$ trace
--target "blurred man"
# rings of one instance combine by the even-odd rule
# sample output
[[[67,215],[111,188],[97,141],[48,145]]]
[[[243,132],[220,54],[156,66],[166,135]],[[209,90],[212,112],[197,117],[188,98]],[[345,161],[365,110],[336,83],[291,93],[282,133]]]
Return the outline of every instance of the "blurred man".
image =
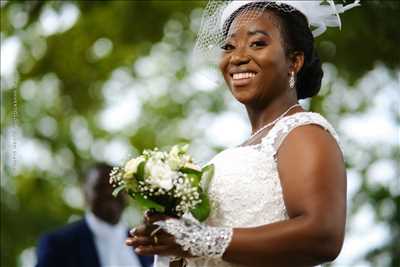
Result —
[[[125,240],[128,234],[128,229],[119,221],[125,205],[123,194],[116,198],[112,196],[113,189],[109,182],[109,175],[111,167],[102,163],[96,165],[89,170],[85,178],[84,189],[84,193],[88,209],[84,219],[67,225],[60,229],[49,234],[44,235],[39,242],[37,253],[38,258],[37,267],[120,267],[124,266],[135,267],[147,267],[152,266],[153,258],[136,255],[132,249],[125,245]]]

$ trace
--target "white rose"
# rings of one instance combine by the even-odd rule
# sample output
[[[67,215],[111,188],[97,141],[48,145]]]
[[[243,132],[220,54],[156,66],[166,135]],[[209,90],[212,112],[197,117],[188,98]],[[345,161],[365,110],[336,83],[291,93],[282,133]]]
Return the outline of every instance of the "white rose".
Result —
[[[177,156],[170,155],[167,160],[167,163],[172,170],[177,170],[181,167],[182,163],[179,157]]]
[[[163,160],[165,157],[165,152],[157,151],[156,151],[152,153],[151,157],[156,160]]]
[[[147,182],[153,185],[157,186],[166,190],[171,190],[173,186],[173,180],[177,177],[177,173],[170,168],[168,164],[163,163],[160,161],[149,160],[146,165],[146,171],[149,175],[149,180],[148,178]]]
[[[169,157],[172,158],[179,158],[179,147],[176,145],[172,147],[169,153]]]
[[[137,169],[140,163],[145,161],[145,158],[142,156],[135,158],[128,161],[125,166],[124,171],[125,169],[125,173],[124,177],[130,177],[135,173],[137,172]]]

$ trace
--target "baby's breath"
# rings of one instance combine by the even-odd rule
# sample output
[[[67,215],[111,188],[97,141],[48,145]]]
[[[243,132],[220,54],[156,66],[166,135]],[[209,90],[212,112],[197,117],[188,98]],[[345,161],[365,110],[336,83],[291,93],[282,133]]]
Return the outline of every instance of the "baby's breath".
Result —
[[[200,167],[194,164],[191,156],[187,154],[188,146],[174,146],[169,152],[161,151],[156,148],[152,150],[144,150],[141,156],[141,161],[135,160],[140,157],[127,160],[122,167],[114,167],[110,174],[110,182],[116,189],[117,193],[121,190],[128,190],[130,196],[134,198],[139,196],[146,200],[156,202],[157,199],[170,199],[176,204],[173,211],[176,215],[180,216],[193,210],[202,202],[200,186],[194,183],[193,173],[188,175],[189,172],[193,172],[200,176],[202,175]],[[162,206],[172,206],[167,203],[156,203]],[[126,164],[130,161],[130,165],[126,169]],[[159,198],[164,196],[167,198]]]

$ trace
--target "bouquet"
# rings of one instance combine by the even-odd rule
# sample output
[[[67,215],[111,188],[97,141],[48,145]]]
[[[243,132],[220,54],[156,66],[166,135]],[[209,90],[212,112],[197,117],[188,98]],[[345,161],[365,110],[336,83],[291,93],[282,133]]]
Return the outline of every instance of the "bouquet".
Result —
[[[128,195],[134,199],[139,206],[144,209],[151,209],[163,214],[176,217],[180,217],[184,214],[189,212],[200,222],[205,220],[208,216],[210,212],[209,200],[207,194],[207,189],[214,172],[214,165],[208,165],[202,168],[193,163],[192,157],[187,153],[188,145],[175,145],[167,152],[156,149],[152,150],[144,150],[141,156],[127,160],[121,167],[114,167],[110,175],[110,182],[114,187],[113,196],[118,195],[121,191],[125,191]]]

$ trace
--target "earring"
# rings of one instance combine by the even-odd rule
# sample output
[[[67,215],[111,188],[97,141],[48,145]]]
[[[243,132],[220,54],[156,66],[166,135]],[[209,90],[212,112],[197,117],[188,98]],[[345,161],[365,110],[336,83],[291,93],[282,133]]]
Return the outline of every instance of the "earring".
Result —
[[[289,86],[292,90],[295,86],[295,76],[294,72],[291,72],[291,75],[289,81]]]

